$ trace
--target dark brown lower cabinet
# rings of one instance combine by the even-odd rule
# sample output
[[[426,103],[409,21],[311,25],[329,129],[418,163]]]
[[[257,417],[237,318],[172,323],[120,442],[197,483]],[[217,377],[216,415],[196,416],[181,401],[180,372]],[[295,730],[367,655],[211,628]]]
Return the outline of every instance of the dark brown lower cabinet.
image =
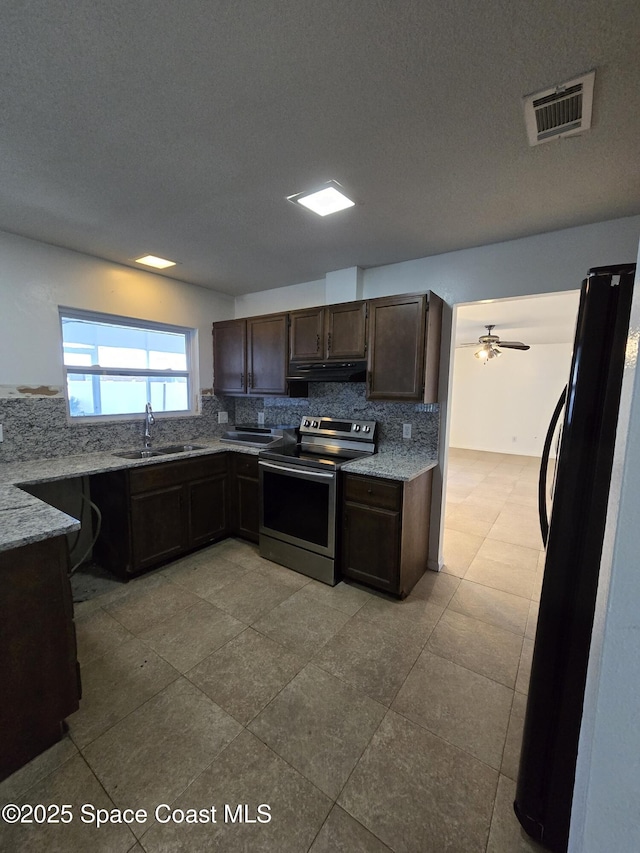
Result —
[[[233,534],[254,542],[258,542],[259,524],[259,481],[258,458],[254,456],[235,453],[231,455],[232,461],[232,469],[230,478],[231,488],[231,524]]]
[[[228,504],[229,480],[230,476],[226,468],[218,474],[211,474],[205,478],[189,482],[187,486],[188,530],[188,548],[194,548],[229,535],[229,517]]]
[[[72,598],[68,574],[68,553],[66,537],[60,536],[0,553],[0,647],[2,651],[0,658],[0,780],[5,778],[59,740],[62,736],[64,719],[78,709],[81,692],[79,671],[77,660]]]
[[[91,479],[91,494],[102,515],[101,530],[94,549],[94,557],[99,564],[119,575],[134,574],[175,558],[191,549],[227,536],[229,532],[228,511],[228,453],[155,464],[94,475]]]
[[[131,495],[129,500],[131,561],[134,570],[141,570],[178,556],[185,550],[187,542],[184,514],[184,485],[177,485],[141,494]]]
[[[427,568],[429,536],[432,472],[428,471],[409,481],[402,482],[345,473],[343,485],[342,572],[345,576],[403,598],[408,594]]]

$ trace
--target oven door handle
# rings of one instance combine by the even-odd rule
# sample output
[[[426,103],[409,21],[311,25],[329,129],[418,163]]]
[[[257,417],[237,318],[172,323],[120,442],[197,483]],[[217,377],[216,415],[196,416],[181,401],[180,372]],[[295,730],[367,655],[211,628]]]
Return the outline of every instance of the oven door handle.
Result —
[[[275,470],[294,476],[305,478],[334,479],[335,475],[335,471],[329,473],[314,471],[304,468],[292,467],[280,465],[260,460],[258,466]]]

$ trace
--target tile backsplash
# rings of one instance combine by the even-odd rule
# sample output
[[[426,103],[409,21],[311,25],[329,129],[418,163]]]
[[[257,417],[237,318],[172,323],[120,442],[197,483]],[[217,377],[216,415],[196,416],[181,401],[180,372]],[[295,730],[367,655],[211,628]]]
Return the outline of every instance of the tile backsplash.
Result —
[[[370,402],[366,400],[364,383],[311,383],[308,398],[270,398],[218,397],[204,393],[201,398],[201,414],[191,417],[167,418],[158,417],[153,428],[153,442],[158,445],[218,436],[235,424],[258,424],[258,412],[265,412],[265,425],[298,425],[303,415],[327,415],[339,418],[376,420],[379,426],[379,442],[381,446],[402,443],[417,450],[437,453],[439,429],[439,405]],[[62,456],[85,452],[108,451],[141,447],[143,442],[143,415],[127,421],[93,423],[85,422],[68,423],[64,396],[16,395],[0,395],[0,422],[3,426],[4,441],[0,443],[0,463]],[[412,424],[412,440],[402,440],[403,423]],[[228,411],[229,424],[218,424],[218,411]]]
[[[66,402],[63,396],[0,396],[0,422],[3,426],[3,440],[0,444],[0,462],[10,462],[70,455],[78,453],[138,448],[143,446],[144,414],[130,420],[98,423],[82,422],[69,423],[66,413]],[[217,436],[227,429],[229,425],[218,425],[217,411],[223,410],[229,412],[229,424],[234,422],[234,398],[221,398],[203,394],[201,398],[201,414],[190,417],[165,418],[157,417],[153,430],[153,442],[158,445]]]
[[[381,446],[405,442],[405,446],[413,446],[422,451],[430,451],[437,455],[440,417],[438,404],[395,403],[373,402],[366,400],[366,387],[364,383],[309,383],[309,398],[235,398],[235,417],[238,424],[257,424],[257,412],[264,411],[266,425],[298,425],[303,415],[325,415],[340,418],[378,421],[379,441]],[[412,423],[412,440],[402,440],[402,428],[404,423]]]

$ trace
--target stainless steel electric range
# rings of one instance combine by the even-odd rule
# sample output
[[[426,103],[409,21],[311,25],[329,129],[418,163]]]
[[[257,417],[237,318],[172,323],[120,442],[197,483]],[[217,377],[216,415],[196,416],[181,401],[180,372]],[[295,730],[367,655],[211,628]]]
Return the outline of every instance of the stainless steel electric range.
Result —
[[[305,416],[299,428],[299,441],[286,438],[259,454],[259,472],[261,493],[259,539],[260,555],[332,586],[338,582],[337,547],[338,471],[344,463],[376,453],[377,422]]]

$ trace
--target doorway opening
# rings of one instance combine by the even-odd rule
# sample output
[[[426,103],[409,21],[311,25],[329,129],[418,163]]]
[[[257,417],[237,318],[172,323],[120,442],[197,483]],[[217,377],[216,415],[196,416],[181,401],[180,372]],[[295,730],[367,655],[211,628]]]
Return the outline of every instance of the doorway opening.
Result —
[[[507,629],[521,632],[532,641],[535,628],[544,561],[537,506],[539,466],[547,427],[561,391],[569,375],[579,297],[579,290],[542,295],[462,304],[454,307],[453,319],[448,423],[446,432],[447,458],[443,488],[443,571],[461,578],[461,596],[469,599],[469,608]],[[491,335],[508,342],[521,342],[531,348],[524,350],[493,344],[499,352],[490,358],[483,357],[481,337],[486,336],[489,324]]]

